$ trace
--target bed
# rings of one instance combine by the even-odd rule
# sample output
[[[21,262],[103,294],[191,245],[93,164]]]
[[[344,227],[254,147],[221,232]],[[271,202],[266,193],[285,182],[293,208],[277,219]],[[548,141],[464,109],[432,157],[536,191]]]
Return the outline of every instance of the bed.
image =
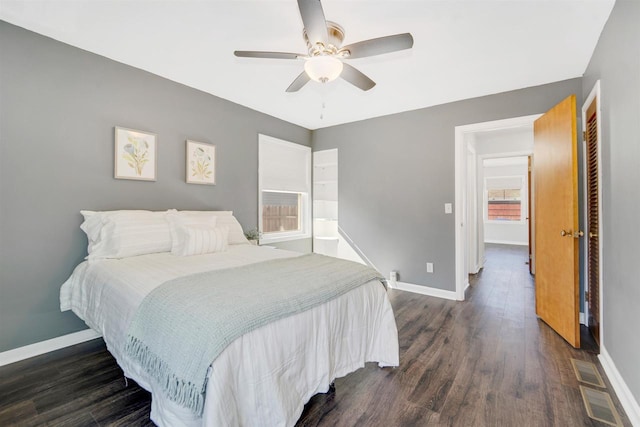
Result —
[[[273,321],[243,335],[231,342],[208,367],[204,407],[200,413],[196,413],[168,398],[164,391],[142,366],[125,351],[127,332],[134,316],[147,295],[167,281],[212,270],[223,270],[275,260],[301,257],[299,253],[241,243],[227,245],[223,251],[185,256],[177,256],[169,251],[122,257],[90,259],[80,264],[61,288],[60,301],[62,310],[71,310],[102,336],[108,348],[127,377],[133,379],[152,394],[151,420],[161,426],[287,426],[294,425],[301,414],[305,403],[315,394],[327,392],[333,380],[356,370],[368,362],[377,362],[380,367],[398,365],[398,340],[394,315],[384,287],[379,280],[372,280],[337,297],[299,313]]]

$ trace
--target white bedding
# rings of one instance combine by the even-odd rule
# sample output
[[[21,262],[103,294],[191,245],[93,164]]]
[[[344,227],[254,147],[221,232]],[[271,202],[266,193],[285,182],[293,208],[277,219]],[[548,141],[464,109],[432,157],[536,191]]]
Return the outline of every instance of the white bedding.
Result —
[[[383,286],[377,281],[373,281],[342,296],[305,312],[274,322],[251,332],[233,342],[214,362],[209,371],[203,417],[196,417],[189,411],[162,397],[139,367],[127,358],[123,350],[128,326],[137,307],[151,290],[168,280],[197,272],[238,266],[269,259],[293,257],[298,253],[249,245],[231,245],[226,252],[186,257],[173,256],[169,253],[159,253],[128,258],[82,262],[61,288],[61,310],[72,310],[92,328],[101,333],[108,347],[127,377],[132,378],[152,393],[151,419],[160,426],[289,426],[295,424],[309,398],[319,392],[326,392],[332,381],[363,366],[365,361],[375,361],[381,366],[397,366],[399,361],[397,331],[394,316]],[[359,314],[350,317],[349,312]]]

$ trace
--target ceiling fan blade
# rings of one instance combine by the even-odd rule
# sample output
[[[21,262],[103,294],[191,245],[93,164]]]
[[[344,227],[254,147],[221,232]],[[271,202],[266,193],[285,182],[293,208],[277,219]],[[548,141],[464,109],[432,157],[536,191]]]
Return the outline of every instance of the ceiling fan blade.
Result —
[[[355,43],[344,47],[339,50],[344,51],[349,51],[348,59],[365,57],[383,54],[411,48],[413,45],[413,36],[409,33],[400,34],[394,35],[371,39]]]
[[[307,55],[293,53],[281,52],[252,51],[234,51],[234,55],[237,57],[254,58],[282,59],[296,59],[305,58]]]
[[[342,72],[340,76],[345,80],[350,83],[364,91],[370,90],[372,88],[377,84],[364,74],[355,68],[349,65],[350,64],[343,63],[343,68]]]
[[[298,5],[305,30],[308,38],[312,45],[318,42],[325,44],[327,44],[328,38],[327,26],[321,2],[320,0],[298,0]]]
[[[291,84],[286,90],[286,92],[295,92],[301,89],[304,85],[310,81],[309,77],[305,71],[303,71]]]

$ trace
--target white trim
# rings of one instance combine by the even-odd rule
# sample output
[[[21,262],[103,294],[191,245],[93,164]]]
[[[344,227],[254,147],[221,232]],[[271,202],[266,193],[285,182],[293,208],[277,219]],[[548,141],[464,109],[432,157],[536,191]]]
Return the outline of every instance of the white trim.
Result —
[[[516,220],[512,221],[500,220],[486,220],[485,219],[484,224],[500,225],[523,225],[527,224],[527,223],[526,219],[523,220]],[[523,213],[527,210],[523,209]]]
[[[379,271],[378,269],[360,248],[342,228],[338,223],[337,229],[339,234],[344,240],[356,253],[366,264]]]
[[[579,315],[579,323],[583,325],[588,326],[586,322],[586,316],[585,312],[580,312]]]
[[[600,80],[597,80],[589,95],[586,99],[582,107],[582,121],[583,127],[586,126],[586,112],[593,99],[596,98],[596,113],[598,118],[597,125],[597,151],[598,173],[597,179],[598,183],[598,215],[599,263],[599,341],[604,346],[604,337],[603,290],[604,275],[603,274],[603,227],[602,194],[603,190],[602,181],[602,159],[601,155],[602,147],[602,121]],[[585,200],[583,212],[585,221],[585,229],[588,225],[588,204],[587,202],[588,198],[586,184],[587,174],[586,151],[586,142],[583,137],[583,144],[584,178],[583,180]],[[584,267],[584,288],[587,289],[588,285],[588,240],[585,240],[583,247]],[[588,303],[582,294],[584,303],[586,316],[588,316]],[[588,237],[589,230],[585,230],[585,237]]]
[[[486,239],[485,239],[484,243],[501,244],[511,245],[524,246],[528,246],[528,242],[517,242],[504,240]]]
[[[627,385],[604,346],[605,345],[601,345],[600,348],[599,360],[614,390],[632,425],[636,427],[640,427],[640,404],[636,400]]]
[[[483,154],[477,156],[482,160],[493,159],[503,158],[516,157],[528,157],[532,155],[532,150],[520,150],[514,151],[495,153]],[[537,114],[535,117],[539,117]],[[479,142],[480,144],[483,142]]]
[[[466,214],[463,210],[463,206],[466,206],[466,194],[467,180],[466,171],[467,151],[466,147],[468,144],[465,140],[465,134],[493,130],[518,127],[530,125],[543,114],[533,115],[466,125],[456,126],[455,129],[455,276],[456,300],[465,300],[464,292],[468,277],[466,279],[465,256],[468,250],[467,239],[465,238],[466,230],[464,223]],[[500,157],[500,155],[491,154],[492,157]]]
[[[298,240],[307,239],[311,239],[312,237],[310,233],[305,233],[297,232],[295,233],[284,233],[282,234],[278,233],[272,236],[267,235],[263,235],[259,240],[259,245],[265,244],[282,242]]]
[[[0,366],[6,365],[57,350],[101,337],[101,335],[92,329],[88,329],[69,334],[6,351],[0,353]]]
[[[449,291],[431,287],[418,285],[404,282],[396,281],[392,286],[391,282],[388,282],[389,286],[393,289],[401,290],[419,294],[441,298],[451,300],[457,300],[457,294],[453,291]],[[468,287],[468,281],[467,284]]]

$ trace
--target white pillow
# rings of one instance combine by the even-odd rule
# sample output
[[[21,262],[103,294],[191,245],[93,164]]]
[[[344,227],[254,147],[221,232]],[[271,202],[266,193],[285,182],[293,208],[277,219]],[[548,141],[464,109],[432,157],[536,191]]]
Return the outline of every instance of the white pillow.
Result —
[[[180,256],[187,256],[205,254],[210,253],[227,251],[229,227],[192,226],[185,226],[181,225],[177,226],[176,233],[181,242],[180,249],[174,252],[172,247],[172,254]]]
[[[217,216],[205,215],[186,215],[175,210],[169,210],[167,213],[167,218],[170,228],[171,237],[172,241],[171,246],[171,253],[175,255],[180,255],[186,251],[185,246],[187,244],[186,240],[187,236],[183,233],[179,232],[181,228],[188,227],[213,228],[216,226],[217,220]]]
[[[80,226],[87,235],[89,242],[87,259],[91,260],[109,258],[121,258],[159,252],[169,252],[171,248],[171,235],[165,212],[139,211],[111,211],[103,212],[81,211],[85,217],[85,222]]]
[[[225,226],[229,228],[229,233],[228,240],[229,244],[249,244],[249,243],[239,222],[233,215],[233,211],[176,211],[181,217],[188,218],[217,218],[217,226]]]
[[[151,213],[151,211],[143,210],[126,210],[104,211],[97,211],[82,210],[79,212],[83,215],[84,221],[80,227],[85,233],[88,239],[88,253],[91,254],[94,246],[100,239],[102,229],[108,220],[115,215],[123,213],[141,214],[142,213]]]

